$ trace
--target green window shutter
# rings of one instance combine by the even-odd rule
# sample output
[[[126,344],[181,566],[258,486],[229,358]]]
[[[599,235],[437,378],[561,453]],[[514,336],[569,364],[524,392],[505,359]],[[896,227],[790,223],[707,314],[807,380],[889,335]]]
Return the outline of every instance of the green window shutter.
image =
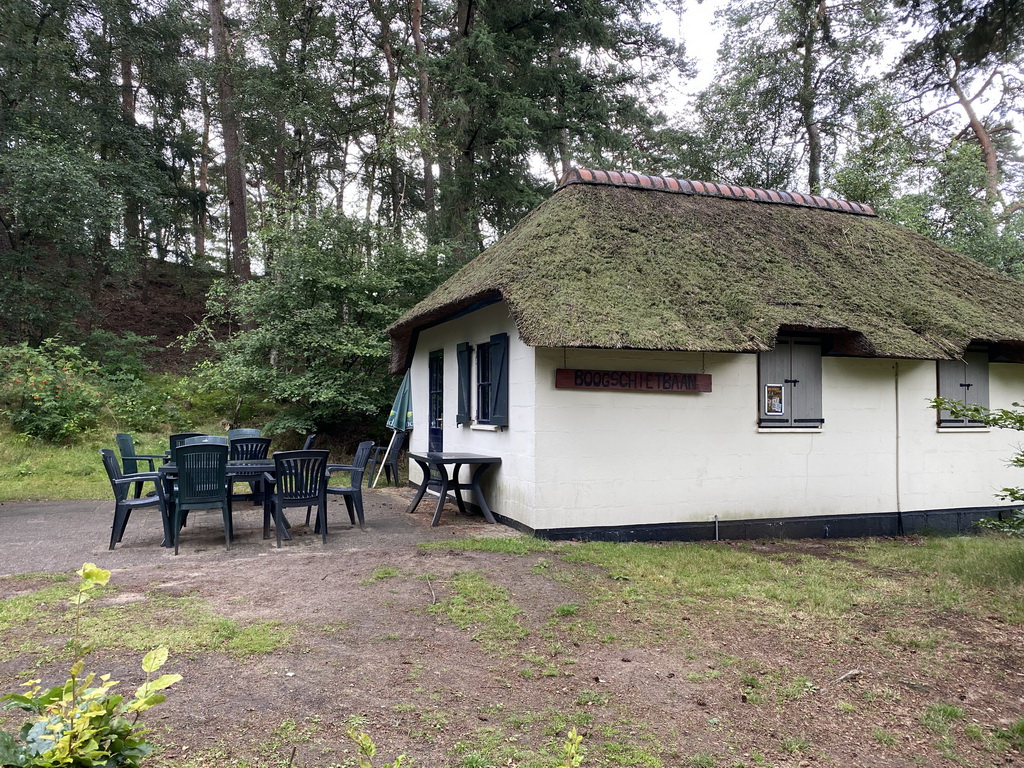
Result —
[[[457,347],[457,370],[458,392],[457,425],[469,424],[471,420],[471,408],[470,404],[471,382],[470,348],[468,343],[459,343]]]
[[[508,366],[509,336],[505,333],[492,336],[490,342],[490,424],[500,426],[508,426],[509,409],[508,400],[508,381],[509,377]]]

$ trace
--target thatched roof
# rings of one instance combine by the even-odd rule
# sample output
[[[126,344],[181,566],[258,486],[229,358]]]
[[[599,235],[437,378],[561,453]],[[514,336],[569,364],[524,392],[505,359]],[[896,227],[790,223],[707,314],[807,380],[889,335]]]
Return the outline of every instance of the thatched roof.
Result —
[[[531,346],[739,352],[771,349],[780,330],[810,330],[830,337],[834,352],[868,356],[953,360],[972,342],[1000,345],[1015,360],[1024,346],[1024,285],[908,230],[873,216],[867,207],[781,193],[741,188],[678,182],[672,190],[666,180],[604,172],[575,171],[546,202],[392,325],[392,369],[404,370],[417,332],[480,304],[504,299],[522,339]]]

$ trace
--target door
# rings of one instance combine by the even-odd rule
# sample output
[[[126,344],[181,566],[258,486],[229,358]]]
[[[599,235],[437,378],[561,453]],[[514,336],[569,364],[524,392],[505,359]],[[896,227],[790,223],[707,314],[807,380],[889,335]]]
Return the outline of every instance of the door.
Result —
[[[429,375],[429,404],[428,427],[428,451],[435,452],[443,451],[443,380],[444,358],[443,349],[430,352],[428,365]]]

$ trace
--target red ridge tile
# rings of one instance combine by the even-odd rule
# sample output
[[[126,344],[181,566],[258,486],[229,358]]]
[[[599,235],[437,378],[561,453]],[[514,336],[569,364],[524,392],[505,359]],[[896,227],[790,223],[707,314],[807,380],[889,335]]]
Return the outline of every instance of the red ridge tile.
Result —
[[[572,168],[561,177],[558,187],[562,187],[577,183],[634,187],[640,189],[692,195],[721,197],[742,201],[801,206],[857,215],[876,216],[874,210],[866,204],[821,196],[781,190],[766,189],[641,174],[633,172],[610,171],[578,168]]]

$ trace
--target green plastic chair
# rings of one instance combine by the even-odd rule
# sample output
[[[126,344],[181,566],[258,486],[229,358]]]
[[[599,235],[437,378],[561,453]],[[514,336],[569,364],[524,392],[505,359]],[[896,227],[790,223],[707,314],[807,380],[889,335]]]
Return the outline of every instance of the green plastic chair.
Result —
[[[125,475],[139,473],[138,463],[147,462],[149,466],[148,472],[155,472],[154,462],[158,459],[162,462],[166,456],[160,455],[147,455],[137,454],[135,448],[132,436],[126,433],[117,433],[114,438],[121,457],[122,470]],[[135,483],[135,499],[141,497],[142,481]]]
[[[184,517],[190,510],[221,507],[224,524],[226,549],[230,550],[233,533],[232,512],[228,496],[226,468],[228,457],[228,446],[214,443],[201,443],[190,445],[182,445],[176,449],[176,462],[178,475],[173,502],[174,506],[173,536],[175,555],[178,554],[180,533]]]
[[[283,509],[291,507],[317,507],[317,531],[321,532],[325,544],[327,535],[326,510],[327,463],[329,454],[328,450],[310,450],[306,451],[279,451],[274,454],[275,476],[264,474],[264,481],[266,490],[264,504],[264,539],[268,539],[270,520],[274,521],[278,549],[282,544],[286,523]]]
[[[165,541],[168,537],[169,530],[168,507],[162,479],[157,472],[123,474],[113,450],[101,448],[100,453],[115,499],[115,508],[109,546],[112,551],[117,543],[121,541],[132,510],[142,507],[158,506],[160,510],[164,529]],[[128,498],[131,484],[136,483],[140,485],[145,482],[154,482],[156,490],[156,495],[142,498]]]
[[[364,524],[364,518],[362,492],[362,479],[374,446],[373,441],[364,441],[358,445],[352,465],[329,465],[328,472],[348,471],[350,475],[350,486],[328,486],[326,490],[327,494],[341,495],[344,499],[351,522],[354,526],[357,515],[360,527]]]

